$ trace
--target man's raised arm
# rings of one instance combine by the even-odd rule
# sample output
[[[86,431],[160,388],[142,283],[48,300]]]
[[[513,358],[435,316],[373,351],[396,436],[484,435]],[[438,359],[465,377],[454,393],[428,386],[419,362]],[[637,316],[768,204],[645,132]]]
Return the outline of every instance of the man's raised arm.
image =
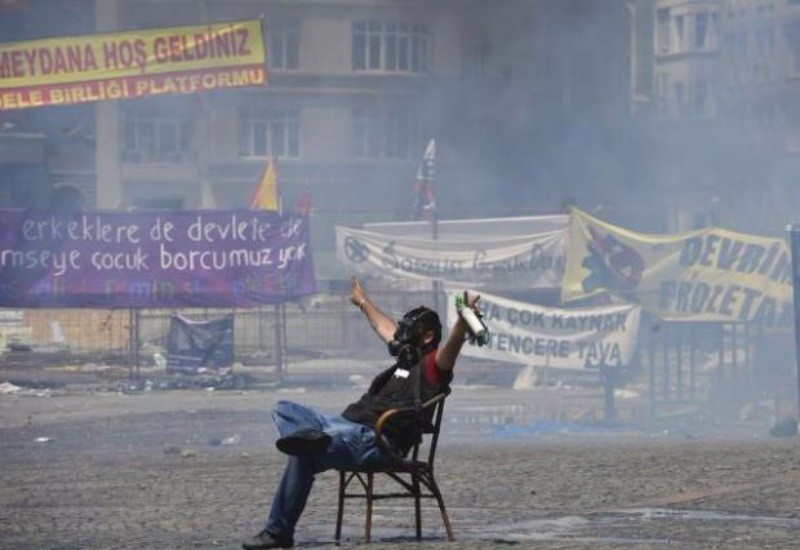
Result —
[[[456,322],[451,329],[448,337],[446,341],[439,349],[437,353],[436,360],[437,367],[442,371],[451,371],[466,339],[468,332],[468,325],[461,315],[458,315]],[[465,307],[476,309],[480,295],[470,296],[466,290],[464,296]]]
[[[394,320],[382,311],[369,299],[357,278],[354,275],[351,279],[351,286],[350,301],[360,309],[366,316],[372,328],[382,340],[386,343],[390,342],[393,338],[396,328],[396,324]]]

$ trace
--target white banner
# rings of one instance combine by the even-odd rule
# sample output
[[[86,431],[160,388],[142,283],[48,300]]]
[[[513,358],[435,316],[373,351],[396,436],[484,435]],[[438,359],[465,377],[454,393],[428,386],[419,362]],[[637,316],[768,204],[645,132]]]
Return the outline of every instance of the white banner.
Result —
[[[462,354],[472,357],[544,367],[572,369],[595,369],[601,366],[620,367],[628,365],[636,349],[640,314],[639,306],[627,305],[564,310],[515,301],[481,292],[480,307],[490,334],[489,344],[482,347],[469,343],[464,346]],[[455,298],[459,291],[448,289],[447,321],[449,327],[456,321]]]
[[[408,238],[336,226],[337,256],[349,271],[363,275],[394,279],[425,281],[439,280],[477,287],[485,285],[516,289],[559,288],[563,276],[565,260],[564,254],[566,231],[561,229],[539,233],[498,238],[459,240],[436,240],[429,238]]]
[[[437,238],[444,241],[471,241],[490,238],[498,238],[542,233],[568,229],[570,219],[568,214],[488,218],[446,219],[437,221]],[[376,222],[363,224],[362,229],[394,237],[425,239],[431,237],[432,229],[430,221],[405,221],[403,222]]]

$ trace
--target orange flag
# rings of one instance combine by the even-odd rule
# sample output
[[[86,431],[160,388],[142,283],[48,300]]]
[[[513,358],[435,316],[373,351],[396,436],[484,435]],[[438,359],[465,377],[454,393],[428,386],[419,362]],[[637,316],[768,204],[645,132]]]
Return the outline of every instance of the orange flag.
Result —
[[[250,206],[252,209],[265,210],[279,210],[277,187],[277,175],[272,158],[270,157],[268,164],[265,169],[258,188],[252,197]]]

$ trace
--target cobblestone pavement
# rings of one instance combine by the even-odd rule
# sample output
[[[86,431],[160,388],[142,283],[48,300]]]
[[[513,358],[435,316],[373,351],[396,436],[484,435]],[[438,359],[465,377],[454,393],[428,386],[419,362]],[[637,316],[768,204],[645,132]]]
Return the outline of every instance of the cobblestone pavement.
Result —
[[[800,462],[797,440],[768,438],[754,432],[745,439],[685,433],[679,435],[625,430],[546,435],[507,428],[525,413],[528,396],[507,389],[455,394],[445,414],[446,426],[436,470],[458,540],[446,548],[516,547],[557,549],[654,548],[797,548],[800,534]],[[123,549],[238,548],[242,539],[258,530],[283,467],[283,459],[273,447],[275,433],[267,413],[277,399],[290,398],[336,412],[358,395],[357,391],[308,391],[296,394],[273,391],[223,392],[184,391],[126,395],[110,392],[71,391],[45,397],[0,395],[0,549]],[[414,539],[410,505],[381,504],[376,511],[372,544],[366,547],[363,537],[364,508],[357,503],[348,503],[343,547],[402,548]],[[337,477],[329,472],[319,476],[296,536],[299,548],[333,548]],[[445,540],[437,509],[425,507],[423,523],[424,540],[412,548],[439,548]]]

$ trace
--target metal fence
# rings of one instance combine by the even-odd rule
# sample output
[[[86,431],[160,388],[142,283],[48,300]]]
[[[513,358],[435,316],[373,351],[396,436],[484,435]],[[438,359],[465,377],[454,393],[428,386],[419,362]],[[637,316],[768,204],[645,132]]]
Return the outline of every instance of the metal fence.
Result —
[[[273,366],[281,377],[294,362],[310,358],[342,357],[385,360],[385,351],[358,309],[350,303],[346,288],[342,292],[317,294],[305,301],[245,310],[202,309],[172,310],[98,310],[84,309],[56,310],[36,309],[0,319],[0,343],[12,344],[11,349],[21,350],[17,356],[6,352],[6,361],[16,361],[21,364],[35,356],[25,352],[48,350],[47,361],[109,363],[129,366],[134,374],[139,366],[153,365],[158,354],[165,355],[171,317],[177,313],[194,320],[205,320],[233,313],[234,319],[234,360],[243,365]],[[777,408],[794,405],[794,368],[793,335],[789,332],[765,332],[745,323],[690,323],[666,322],[644,314],[640,330],[638,358],[631,370],[632,379],[646,388],[649,413],[651,417],[682,407],[699,404],[716,413],[730,415],[749,402],[772,398]],[[444,295],[428,291],[370,289],[370,296],[386,313],[398,317],[404,312],[421,304],[435,306],[443,312]],[[515,364],[496,367],[513,373]]]
[[[234,318],[234,360],[246,364],[282,365],[294,358],[352,356],[361,357],[380,356],[383,350],[360,311],[351,304],[347,293],[333,294],[320,293],[307,300],[250,309],[112,310],[82,309],[38,309],[24,310],[8,323],[1,342],[4,349],[20,352],[62,352],[62,361],[88,361],[130,365],[151,365],[156,354],[165,354],[171,318],[175,313],[199,322],[231,314]],[[399,316],[410,308],[435,301],[431,292],[417,292],[381,290],[369,293],[374,301],[390,315]]]
[[[639,365],[641,379],[646,381],[650,417],[690,405],[702,404],[713,415],[741,419],[743,408],[750,404],[764,403],[777,414],[794,407],[794,334],[787,330],[764,330],[759,326],[744,322],[732,323],[706,322],[664,322],[650,316],[644,316],[639,338]]]

